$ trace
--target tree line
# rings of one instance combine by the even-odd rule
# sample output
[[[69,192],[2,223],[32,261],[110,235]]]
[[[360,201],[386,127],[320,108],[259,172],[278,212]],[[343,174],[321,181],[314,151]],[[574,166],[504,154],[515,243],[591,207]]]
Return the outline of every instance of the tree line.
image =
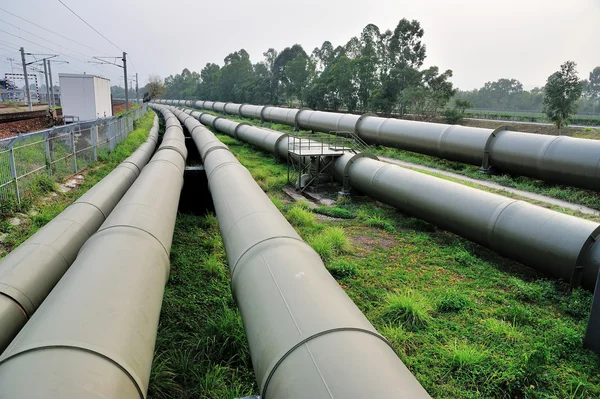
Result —
[[[568,123],[570,117],[578,111],[585,113],[600,113],[600,66],[594,69],[587,80],[577,79],[575,62],[568,61],[549,77],[544,87],[524,91],[522,83],[514,79],[503,79],[485,84],[482,88],[468,91],[458,91],[449,80],[454,72],[450,70],[441,71],[437,66],[422,68],[426,57],[426,46],[422,41],[424,31],[417,20],[401,19],[394,30],[381,31],[375,24],[368,24],[358,36],[351,38],[345,45],[335,47],[328,40],[308,54],[298,43],[279,52],[272,48],[263,53],[264,60],[253,64],[247,51],[243,49],[231,53],[225,57],[223,66],[209,62],[198,73],[185,68],[181,74],[171,75],[163,80],[157,76],[151,76],[148,84],[143,90],[146,99],[162,96],[174,99],[205,99],[245,103],[299,106],[322,110],[357,112],[376,112],[382,114],[413,114],[424,118],[443,114],[448,122],[454,123],[464,117],[466,109],[474,108],[503,111],[515,111],[544,112],[560,127]]]
[[[506,111],[542,112],[544,109],[543,102],[546,91],[546,86],[540,87],[536,87],[530,90],[524,90],[521,82],[514,79],[499,79],[499,80],[485,83],[482,88],[466,91],[458,91],[454,98],[469,101],[474,108],[489,110]],[[593,69],[589,74],[589,79],[580,80],[581,90],[581,94],[576,101],[577,111],[582,114],[600,114],[600,66]]]
[[[225,57],[223,66],[209,62],[199,73],[185,69],[179,74],[169,76],[164,80],[165,90],[164,96],[168,98],[198,98],[245,103],[306,106],[315,109],[342,110],[353,112],[373,111],[388,114],[394,112],[404,113],[433,114],[444,108],[456,92],[449,78],[453,76],[451,70],[440,71],[439,67],[422,68],[426,55],[426,47],[422,40],[424,31],[417,20],[401,19],[394,30],[381,31],[375,24],[368,24],[358,36],[352,38],[345,45],[335,47],[328,40],[308,54],[298,43],[279,52],[272,48],[263,53],[264,60],[252,65],[250,56],[244,48]]]

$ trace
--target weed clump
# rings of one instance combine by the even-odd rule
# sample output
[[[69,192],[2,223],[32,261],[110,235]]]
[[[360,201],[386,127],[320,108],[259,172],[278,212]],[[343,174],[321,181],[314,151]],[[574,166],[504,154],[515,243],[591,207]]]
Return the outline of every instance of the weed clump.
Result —
[[[540,286],[533,283],[528,283],[518,279],[514,278],[510,280],[515,289],[515,296],[517,299],[529,302],[539,302],[544,299],[543,288]]]
[[[329,260],[332,256],[339,254],[348,250],[349,246],[349,242],[343,229],[335,227],[327,227],[321,232],[309,238],[308,242],[321,257],[325,261]]]
[[[372,227],[378,228],[390,233],[392,233],[396,232],[396,230],[393,224],[393,223],[388,220],[376,215],[369,218],[365,221],[366,224]]]
[[[313,208],[313,212],[324,215],[336,218],[345,219],[352,219],[356,217],[352,212],[348,210],[343,208],[335,207],[330,208],[325,206],[314,209]]]
[[[290,223],[294,225],[299,226],[311,227],[315,225],[315,215],[301,206],[297,205],[287,211],[287,218]]]
[[[493,318],[488,318],[483,321],[483,325],[493,336],[497,336],[509,342],[515,342],[523,336],[518,330],[516,326],[511,323],[506,321]]]
[[[397,324],[399,323],[407,327],[415,329],[425,327],[431,322],[432,318],[429,314],[429,309],[424,302],[423,298],[420,298],[410,293],[405,293],[401,294],[393,294],[388,296],[386,305],[382,316],[385,321],[389,323]]]
[[[467,296],[454,290],[451,290],[444,295],[438,305],[437,310],[441,312],[458,312],[470,306],[471,302]]]
[[[358,271],[357,266],[353,263],[346,261],[336,261],[331,264],[328,268],[329,271],[332,276],[337,279],[349,278],[355,276]]]
[[[449,352],[453,368],[458,370],[463,369],[472,369],[482,364],[487,358],[487,353],[483,350],[473,345],[471,345],[465,342],[456,342],[450,347]]]
[[[573,290],[567,299],[561,303],[561,308],[562,310],[576,319],[582,319],[588,317],[590,312],[591,305],[592,295],[583,289],[578,287],[577,289]]]

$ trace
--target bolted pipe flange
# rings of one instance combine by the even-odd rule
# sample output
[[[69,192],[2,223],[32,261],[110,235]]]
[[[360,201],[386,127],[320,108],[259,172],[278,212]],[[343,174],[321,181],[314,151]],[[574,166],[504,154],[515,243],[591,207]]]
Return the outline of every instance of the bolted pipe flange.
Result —
[[[300,109],[299,109],[295,116],[294,121],[294,131],[299,131],[300,126],[299,123],[299,117],[300,113],[304,111],[311,110],[312,112],[312,109],[308,108],[302,108]]]
[[[492,173],[492,166],[489,161],[489,157],[491,145],[495,137],[503,131],[508,130],[508,126],[500,126],[492,131],[486,142],[484,149],[483,160],[482,165],[480,171],[487,174]]]

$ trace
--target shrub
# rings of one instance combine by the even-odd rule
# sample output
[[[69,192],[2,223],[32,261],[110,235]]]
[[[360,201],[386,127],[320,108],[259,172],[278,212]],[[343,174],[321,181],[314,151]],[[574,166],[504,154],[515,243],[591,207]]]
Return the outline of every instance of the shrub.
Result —
[[[454,108],[448,108],[443,111],[442,115],[444,116],[446,123],[451,124],[455,124],[459,122],[459,121],[463,119],[464,114],[459,111],[458,109]]]

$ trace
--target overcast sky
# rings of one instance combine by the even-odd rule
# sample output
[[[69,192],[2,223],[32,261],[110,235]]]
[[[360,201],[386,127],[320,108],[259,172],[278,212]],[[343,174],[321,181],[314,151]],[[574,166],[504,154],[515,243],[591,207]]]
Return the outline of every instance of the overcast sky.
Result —
[[[59,72],[80,73],[84,72],[108,76],[114,85],[120,83],[121,69],[111,65],[96,67],[86,62],[96,55],[118,56],[123,49],[130,54],[130,73],[138,72],[142,86],[151,72],[162,77],[181,72],[182,68],[198,71],[208,62],[222,63],[226,55],[241,48],[247,49],[254,63],[262,58],[262,53],[271,47],[279,51],[298,42],[309,53],[327,39],[335,46],[344,44],[353,36],[358,36],[366,24],[374,23],[383,31],[394,28],[401,18],[418,19],[426,32],[423,40],[427,47],[426,66],[434,65],[454,71],[453,83],[461,89],[471,89],[500,78],[516,78],[527,88],[543,85],[547,77],[566,60],[576,61],[581,78],[586,78],[591,70],[600,64],[600,0],[395,0],[306,0],[302,1],[246,0],[213,1],[201,0],[62,0],[119,48],[113,46],[66,9],[58,0],[0,1],[0,8],[88,46],[82,46],[43,30],[0,9],[0,74],[11,71],[7,57],[15,58],[13,65],[17,73],[20,56],[16,49],[23,45],[28,53],[63,53],[60,58],[70,62],[62,65],[54,64],[53,73],[55,80]]]

